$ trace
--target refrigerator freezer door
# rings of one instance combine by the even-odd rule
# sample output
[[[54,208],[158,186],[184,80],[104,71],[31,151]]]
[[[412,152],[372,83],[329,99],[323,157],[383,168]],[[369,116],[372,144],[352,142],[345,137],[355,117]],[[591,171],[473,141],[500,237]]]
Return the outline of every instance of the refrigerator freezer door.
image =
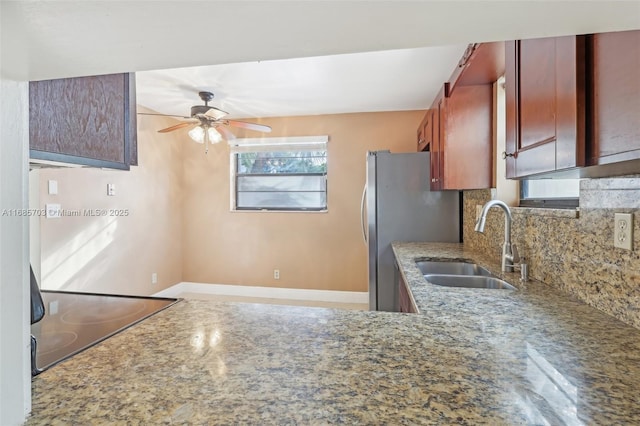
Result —
[[[377,275],[377,252],[376,223],[376,156],[377,152],[370,152],[367,154],[366,173],[366,204],[367,226],[367,233],[368,255],[369,259],[368,264],[369,290],[369,310],[378,310]]]
[[[397,299],[397,286],[394,279],[394,259],[391,243],[395,241],[403,241],[460,242],[460,216],[459,191],[430,191],[430,156],[428,152],[397,154],[378,152],[369,156],[367,177],[375,180],[368,180],[369,264],[370,309],[389,311],[396,311]]]

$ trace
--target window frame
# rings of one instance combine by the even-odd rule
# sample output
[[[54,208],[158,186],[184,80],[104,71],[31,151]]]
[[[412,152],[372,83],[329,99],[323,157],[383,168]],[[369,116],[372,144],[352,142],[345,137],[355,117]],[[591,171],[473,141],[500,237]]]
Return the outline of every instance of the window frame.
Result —
[[[536,180],[534,179],[521,179],[519,187],[519,207],[540,208],[563,209],[574,209],[579,207],[579,195],[576,197],[527,197],[527,186],[530,180]]]
[[[316,152],[324,151],[326,160],[328,162],[328,136],[310,136],[306,137],[251,138],[237,139],[230,143],[231,147],[230,155],[231,169],[231,211],[242,212],[328,212],[328,197],[329,191],[328,186],[328,164],[324,173],[270,173],[242,174],[238,173],[240,168],[238,163],[241,153],[246,152],[301,152],[305,151]],[[324,191],[315,191],[324,193],[324,206],[316,207],[238,207],[238,198],[239,179],[245,176],[307,176],[324,177]],[[286,191],[290,192],[314,192],[312,191]]]

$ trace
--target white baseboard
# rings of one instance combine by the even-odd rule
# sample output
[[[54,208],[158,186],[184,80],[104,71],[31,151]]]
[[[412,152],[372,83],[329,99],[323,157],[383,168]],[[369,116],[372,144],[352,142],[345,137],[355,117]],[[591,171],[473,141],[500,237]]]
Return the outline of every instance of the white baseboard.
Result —
[[[252,286],[246,286],[196,283],[190,282],[182,282],[154,294],[155,297],[179,297],[184,293],[194,293],[218,295],[282,299],[318,301],[344,303],[358,303],[367,304],[369,300],[368,292],[317,290]]]

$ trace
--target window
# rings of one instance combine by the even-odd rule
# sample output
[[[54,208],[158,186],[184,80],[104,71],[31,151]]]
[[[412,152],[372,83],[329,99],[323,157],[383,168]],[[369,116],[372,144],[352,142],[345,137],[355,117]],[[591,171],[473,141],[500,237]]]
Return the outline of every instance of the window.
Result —
[[[302,211],[327,211],[327,136],[312,137],[245,139],[235,140],[232,145],[231,158],[234,175],[232,181],[234,199],[232,209],[237,210]]]
[[[526,179],[521,181],[520,200],[520,206],[525,207],[571,208],[578,207],[579,195],[579,179]]]

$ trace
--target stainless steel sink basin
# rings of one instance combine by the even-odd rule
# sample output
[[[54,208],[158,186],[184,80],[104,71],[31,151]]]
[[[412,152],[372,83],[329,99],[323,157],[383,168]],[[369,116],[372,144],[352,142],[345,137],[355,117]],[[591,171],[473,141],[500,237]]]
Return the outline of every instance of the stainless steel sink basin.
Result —
[[[423,275],[431,274],[477,276],[484,276],[489,277],[493,275],[486,269],[476,264],[464,262],[434,261],[416,261],[417,266]]]
[[[425,279],[432,284],[449,287],[479,288],[494,289],[502,289],[515,290],[516,288],[503,280],[495,277],[475,275],[455,275],[433,274],[426,274]]]

